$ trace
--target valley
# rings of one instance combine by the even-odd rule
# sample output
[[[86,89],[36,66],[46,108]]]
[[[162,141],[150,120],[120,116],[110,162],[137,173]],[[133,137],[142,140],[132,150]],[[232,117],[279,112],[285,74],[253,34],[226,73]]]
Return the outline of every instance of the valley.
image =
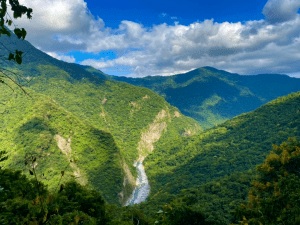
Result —
[[[13,93],[7,85],[0,88],[0,211],[0,219],[12,218],[25,224],[33,218],[50,221],[54,224],[58,221],[84,221],[88,224],[167,224],[182,224],[187,221],[191,224],[237,224],[241,221],[252,220],[255,225],[272,219],[289,221],[296,220],[300,207],[296,199],[300,194],[293,185],[299,184],[300,141],[300,79],[277,74],[264,74],[253,76],[243,76],[209,67],[203,67],[186,73],[167,77],[157,76],[138,78],[113,77],[93,68],[57,60],[33,47],[29,42],[22,41],[13,36],[9,38],[1,36],[0,41],[12,49],[17,48],[27,53],[21,66],[7,61],[2,65],[5,70],[17,73],[28,96],[17,87]],[[269,208],[276,203],[276,216]],[[263,199],[264,206],[259,206],[259,199]],[[265,217],[260,217],[259,211],[264,213]],[[0,51],[8,53],[0,46]],[[15,85],[8,80],[9,85]]]

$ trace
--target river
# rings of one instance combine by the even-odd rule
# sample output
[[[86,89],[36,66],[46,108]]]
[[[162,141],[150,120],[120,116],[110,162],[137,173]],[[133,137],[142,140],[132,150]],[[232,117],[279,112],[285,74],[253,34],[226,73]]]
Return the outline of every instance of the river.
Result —
[[[141,161],[139,161],[134,164],[134,167],[136,167],[138,174],[137,180],[136,182],[136,186],[128,200],[126,201],[125,205],[131,205],[140,203],[146,200],[147,196],[149,195],[150,189],[150,185],[149,185],[147,176],[145,172],[144,167]]]

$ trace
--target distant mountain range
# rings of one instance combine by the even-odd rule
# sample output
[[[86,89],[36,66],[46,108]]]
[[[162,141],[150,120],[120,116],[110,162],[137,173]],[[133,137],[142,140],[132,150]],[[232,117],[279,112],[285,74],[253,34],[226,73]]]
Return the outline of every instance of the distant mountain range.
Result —
[[[228,224],[232,222],[239,223],[233,217],[233,209],[242,203],[247,204],[249,198],[248,194],[254,179],[258,177],[257,166],[265,161],[272,149],[272,144],[278,145],[290,137],[300,139],[300,79],[277,74],[264,74],[252,76],[243,76],[208,67],[199,68],[188,73],[165,77],[159,76],[132,78],[110,76],[92,67],[68,63],[55,59],[35,48],[28,41],[23,41],[12,35],[11,38],[0,36],[0,50],[2,54],[1,69],[12,76],[15,72],[31,97],[26,96],[7,79],[8,84],[15,88],[15,92],[3,85],[0,90],[0,151],[6,151],[8,159],[0,163],[5,168],[20,169],[29,177],[28,165],[23,162],[30,156],[36,156],[36,161],[31,165],[35,170],[39,180],[48,186],[50,190],[55,190],[62,176],[62,183],[74,180],[83,185],[101,192],[105,200],[110,204],[123,205],[136,185],[137,172],[132,163],[143,159],[151,190],[148,198],[138,206],[118,208],[106,204],[105,213],[115,217],[116,224],[132,224],[133,217],[145,219],[143,212],[150,218],[151,224],[166,217],[179,222],[170,224],[185,224],[181,218],[189,219],[197,215],[204,224]],[[292,167],[299,164],[299,148],[293,152],[293,164],[287,164],[289,153],[285,152],[283,158],[273,155],[272,163],[287,165]],[[3,58],[9,54],[8,50],[18,49],[24,52],[23,65],[18,65]],[[21,206],[32,208],[36,201],[32,199]],[[74,211],[71,204],[65,214],[70,218],[68,213]],[[288,173],[284,173],[284,180],[289,181],[290,177]],[[14,204],[19,205],[19,197],[15,197]],[[270,182],[272,177],[265,175]],[[275,185],[270,192],[277,190]],[[89,215],[94,216],[92,210]]]
[[[286,75],[274,74],[244,75],[233,74],[228,72],[210,67],[205,67],[193,70],[187,73],[170,76],[149,76],[142,78],[132,78],[113,76],[107,75],[91,67],[85,66],[81,66],[95,75],[105,79],[121,81],[137,86],[146,87],[152,90],[165,98],[170,104],[175,106],[185,115],[193,118],[199,122],[204,129],[214,126],[243,113],[252,111],[266,103],[277,98],[300,90],[300,79],[296,78],[292,78]]]

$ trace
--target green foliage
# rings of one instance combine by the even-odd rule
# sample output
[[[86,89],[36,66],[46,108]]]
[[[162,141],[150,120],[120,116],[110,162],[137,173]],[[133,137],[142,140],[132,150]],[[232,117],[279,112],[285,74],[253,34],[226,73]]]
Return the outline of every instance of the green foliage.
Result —
[[[300,90],[300,80],[283,75],[273,74],[265,74],[249,76],[241,76],[237,74],[232,74],[228,72],[210,67],[204,67],[193,70],[184,74],[180,74],[171,76],[149,76],[142,78],[131,78],[106,75],[99,71],[91,67],[82,67],[95,75],[105,79],[121,81],[129,83],[137,86],[146,87],[161,95],[172,105],[176,107],[185,115],[197,120],[202,128],[207,129],[224,122],[243,113],[249,112],[278,97],[286,95]]]
[[[31,13],[32,13],[32,9],[19,4],[19,0],[9,0],[9,4],[11,5],[11,10],[13,11],[13,15],[14,19],[22,17],[22,15],[27,14],[27,18],[30,19],[32,18]],[[3,35],[7,35],[9,37],[11,36],[11,32],[4,26],[4,22],[11,26],[12,22],[12,20],[8,20],[8,18],[5,22],[4,16],[7,14],[7,4],[6,0],[1,0],[0,17],[0,27],[1,25],[0,34],[0,38],[2,34]],[[9,51],[8,61],[16,61],[18,65],[22,63],[22,55],[24,52],[17,50],[15,50],[15,54],[14,54],[9,50],[5,44],[1,43],[4,48]],[[0,79],[0,83],[8,85],[6,81],[7,79],[11,81],[24,91],[20,84],[13,79],[2,70],[1,72]],[[14,32],[14,33],[18,38],[19,39],[23,38],[23,40],[24,40],[27,34],[26,30],[24,28],[20,29],[15,27]]]
[[[46,222],[50,224],[192,224],[220,224],[237,223],[240,219],[242,224],[259,222],[263,213],[266,225],[269,218],[273,218],[273,224],[298,222],[299,209],[298,204],[299,193],[298,150],[295,146],[276,148],[278,154],[270,154],[263,165],[257,167],[264,176],[260,181],[253,181],[257,177],[256,165],[260,164],[268,154],[272,144],[278,144],[288,137],[299,137],[299,114],[300,92],[275,100],[252,112],[235,117],[231,120],[200,133],[202,127],[194,120],[181,115],[178,109],[150,90],[115,81],[108,76],[92,68],[61,62],[35,49],[24,41],[21,50],[30,50],[24,60],[24,64],[17,66],[7,63],[5,68],[18,73],[24,80],[31,80],[26,85],[26,90],[32,97],[31,101],[18,91],[12,95],[7,87],[0,90],[0,138],[1,144],[0,155],[0,201],[0,224],[41,224]],[[134,82],[151,88],[184,111],[203,123],[205,128],[245,111],[249,111],[276,95],[260,95],[260,88],[247,88],[238,76],[208,68],[202,68],[182,76],[166,77],[148,77]],[[155,150],[145,159],[144,163],[152,191],[146,202],[139,205],[118,208],[134,187],[126,181],[126,171],[136,176],[136,171],[132,164],[141,153],[137,149],[143,132],[147,131],[162,110],[167,114],[159,121],[167,125],[159,140],[154,143]],[[233,211],[238,205],[245,204],[250,201],[249,207],[243,206],[234,213]],[[269,186],[268,181],[272,188],[266,193],[257,191]],[[250,190],[251,182],[258,190]],[[11,170],[11,168],[22,170],[23,173]],[[276,215],[271,209],[276,206]],[[222,109],[223,114],[217,114]],[[125,169],[128,164],[129,171]],[[207,89],[203,88],[204,82]]]
[[[300,123],[300,115],[298,105],[300,105],[300,92],[299,92],[273,101],[252,112],[236,117],[229,121],[196,135],[189,137],[182,137],[175,139],[168,143],[157,143],[153,152],[144,161],[146,171],[151,187],[151,197],[161,190],[173,194],[178,194],[182,189],[205,183],[214,180],[219,177],[232,174],[237,171],[245,171],[250,169],[254,169],[256,165],[262,162],[266,154],[270,151],[271,144],[278,144],[289,137],[300,136],[298,127]]]
[[[13,155],[6,165],[14,168],[23,169],[22,161],[27,153],[34,151],[44,159],[48,158],[55,159],[56,163],[51,163],[46,160],[39,162],[40,173],[45,173],[50,189],[54,187],[58,180],[57,174],[67,165],[69,160],[74,157],[78,160],[77,166],[96,189],[101,190],[105,199],[111,203],[118,204],[120,199],[117,194],[124,190],[126,199],[133,188],[132,184],[122,187],[124,177],[123,162],[127,164],[132,174],[136,177],[136,170],[133,166],[133,162],[138,158],[138,144],[141,139],[141,134],[151,124],[162,109],[167,110],[170,115],[163,120],[167,123],[166,133],[163,131],[162,142],[178,137],[188,129],[195,133],[202,129],[193,119],[182,116],[178,117],[173,116],[178,110],[167,103],[163,98],[158,96],[148,89],[136,87],[122,82],[110,81],[95,78],[90,74],[77,80],[79,75],[69,73],[59,67],[48,65],[29,64],[22,65],[21,76],[31,80],[26,90],[34,96],[39,96],[37,92],[50,96],[52,100],[42,97],[32,106],[28,103],[22,104],[27,99],[16,92],[16,99],[6,94],[2,97],[1,101],[6,103],[1,108],[5,115],[2,119],[4,125],[2,134],[4,143],[3,150],[13,146],[12,152],[18,151],[18,155]],[[57,140],[53,140],[59,135],[67,141],[71,137],[72,156],[60,157],[65,154],[57,147]],[[66,177],[70,177],[75,170],[71,165],[67,167]],[[19,137],[13,137],[16,130]],[[84,124],[85,128],[81,128],[78,124]],[[94,82],[89,81],[94,78]]]
[[[267,157],[264,163],[256,167],[260,174],[259,179],[252,182],[253,187],[249,193],[249,203],[246,205],[242,204],[236,209],[234,213],[236,217],[243,221],[242,224],[248,223],[249,224],[295,224],[299,224],[300,220],[299,213],[300,215],[300,205],[299,201],[300,197],[300,175],[299,171],[300,161],[300,142],[295,139],[289,138],[288,143],[284,142],[280,146],[272,145],[275,152],[271,152]]]
[[[6,152],[4,151],[0,151],[0,162],[5,161],[3,160],[7,160],[8,156],[2,156],[6,154]],[[0,168],[1,170],[1,165]]]
[[[6,170],[0,170],[0,212],[0,224],[45,224],[46,221],[49,224],[79,224],[83,223],[92,224],[106,224],[107,220],[105,213],[105,203],[101,194],[94,190],[90,190],[73,181],[67,182],[62,190],[56,193],[50,193],[42,183],[33,179],[29,180],[21,171]]]
[[[65,169],[64,181],[72,179],[74,175],[82,178],[76,178],[79,182],[84,183],[85,179],[89,181],[91,186],[102,191],[105,198],[112,203],[118,203],[118,199],[117,195],[122,189],[122,181],[123,181],[120,152],[114,141],[113,137],[108,133],[98,129],[86,122],[82,121],[60,107],[50,99],[34,92],[30,90],[33,100],[28,99],[23,95],[17,92],[14,96],[10,96],[5,87],[1,95],[1,99],[5,104],[1,118],[0,138],[1,142],[0,151],[7,151],[8,160],[2,162],[5,168],[12,168],[25,170],[24,158],[32,154],[38,158],[36,167],[38,176],[48,185],[51,190],[56,188],[61,171]],[[57,134],[67,142],[64,143],[70,143],[70,153],[63,152],[58,146]]]
[[[155,222],[155,219],[162,222],[162,214],[158,215],[156,211],[160,210],[164,211],[165,205],[171,205],[172,208],[180,203],[182,207],[186,207],[190,210],[199,208],[201,215],[205,215],[205,219],[214,218],[214,222],[218,224],[228,224],[231,222],[238,222],[231,213],[239,204],[246,204],[249,190],[251,186],[251,182],[256,176],[253,171],[246,171],[244,172],[236,172],[230,175],[203,184],[184,189],[178,194],[171,194],[162,190],[161,190],[152,197],[148,198],[148,201],[140,204],[139,208],[143,210],[145,214]],[[199,206],[201,206],[201,210],[200,210]]]
[[[34,207],[30,202],[36,199],[43,198],[47,195],[47,190],[45,186],[41,183],[37,183],[34,179],[28,180],[25,175],[20,172],[22,171],[13,171],[5,169],[0,169],[0,212],[1,210],[0,219],[0,224],[17,224],[22,221],[29,221],[30,218],[35,216],[42,217],[42,206]],[[40,189],[40,196],[38,193],[37,189]],[[40,184],[40,187],[36,186]]]
[[[133,206],[117,207],[114,205],[106,205],[106,213],[109,218],[109,220],[108,224],[111,225],[148,225],[152,224],[143,212],[142,210],[138,209],[138,206],[136,205]]]

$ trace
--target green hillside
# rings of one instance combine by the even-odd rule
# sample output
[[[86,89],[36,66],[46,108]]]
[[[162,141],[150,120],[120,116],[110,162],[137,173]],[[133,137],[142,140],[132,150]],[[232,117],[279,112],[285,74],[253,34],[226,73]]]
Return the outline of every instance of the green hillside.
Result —
[[[179,110],[168,103],[163,98],[146,88],[138,87],[122,82],[106,80],[97,77],[75,64],[67,63],[57,60],[36,49],[29,42],[18,40],[13,35],[11,40],[5,37],[1,37],[2,43],[7,44],[10,49],[18,48],[26,53],[22,65],[18,65],[7,62],[5,65],[6,73],[13,75],[12,72],[16,73],[21,83],[36,93],[42,94],[46,98],[52,99],[64,111],[71,114],[80,121],[91,126],[95,129],[108,134],[113,140],[112,142],[118,150],[118,154],[113,153],[109,154],[111,159],[118,162],[119,173],[114,182],[118,183],[115,189],[111,188],[104,196],[107,201],[111,203],[118,203],[122,204],[131,193],[135,185],[135,179],[137,175],[136,169],[132,164],[137,160],[146,157],[153,149],[154,142],[164,142],[180,135],[191,135],[203,130],[196,121],[181,114]],[[33,145],[28,146],[24,143],[25,148],[30,148],[34,147],[34,140],[28,139]],[[86,158],[91,157],[93,150],[86,152]],[[104,186],[107,188],[104,181],[97,190],[106,191],[99,188]],[[9,113],[4,122],[11,120]],[[48,137],[53,143],[54,134]],[[64,138],[67,140],[72,134],[67,134]],[[0,96],[0,102],[7,102]],[[22,107],[21,101],[15,106]],[[53,126],[60,124],[60,121],[56,121]],[[92,159],[100,160],[97,156],[93,156]],[[109,171],[110,164],[106,164],[103,169],[107,166]],[[27,127],[24,127],[22,131],[27,132]],[[69,124],[69,130],[72,130],[72,124]],[[85,166],[90,166],[87,160]],[[11,168],[15,168],[12,162]],[[122,181],[118,180],[121,175]],[[89,181],[97,178],[90,178]],[[8,95],[13,93],[8,91]],[[31,102],[27,103],[30,107]]]
[[[113,193],[118,193],[122,191],[122,184],[124,173],[121,163],[121,156],[119,148],[117,147],[111,134],[99,129],[75,116],[71,113],[66,111],[51,99],[47,96],[36,93],[30,89],[26,89],[32,97],[31,100],[18,90],[13,96],[8,87],[2,87],[0,94],[1,98],[0,137],[1,140],[0,151],[6,151],[8,158],[4,165],[5,168],[9,168],[20,169],[29,175],[28,171],[24,163],[26,158],[32,155],[38,158],[35,167],[39,177],[45,184],[49,185],[50,190],[56,189],[61,175],[61,171],[65,171],[64,176],[64,182],[75,178],[80,184],[89,186],[103,193],[104,197],[110,202],[117,203],[116,198]]]
[[[167,143],[157,143],[153,152],[146,158],[144,162],[151,189],[150,195],[147,202],[141,204],[137,207],[144,211],[149,217],[158,219],[156,211],[172,213],[166,217],[175,219],[171,224],[181,224],[174,222],[176,217],[180,221],[180,214],[185,221],[191,216],[203,219],[203,224],[220,224],[239,223],[236,219],[233,212],[239,205],[249,203],[248,195],[253,180],[257,180],[260,176],[256,165],[271,161],[272,145],[279,145],[290,137],[294,137],[300,140],[300,91],[272,101],[252,112],[240,115],[215,127],[198,134],[188,137],[181,137]],[[159,219],[163,220],[164,216],[162,213]],[[267,156],[271,159],[266,160]]]
[[[252,112],[243,114],[223,123],[200,134],[194,135],[190,137],[181,137],[169,143],[156,144],[155,149],[144,161],[147,174],[150,182],[151,188],[150,198],[160,192],[165,192],[173,194],[178,194],[181,190],[209,182],[221,177],[228,176],[238,171],[242,172],[250,169],[254,169],[256,165],[262,163],[266,156],[272,149],[272,144],[278,145],[289,137],[300,137],[299,124],[300,126],[300,91],[272,101]]]
[[[299,193],[296,188],[292,196],[288,195],[291,191],[290,186],[284,186],[289,182],[299,186],[299,161],[300,134],[299,130],[300,120],[300,91],[270,102],[252,112],[240,115],[222,124],[198,134],[188,137],[181,137],[166,143],[157,143],[153,152],[145,159],[144,163],[151,187],[150,195],[146,202],[134,207],[145,213],[151,222],[159,221],[159,224],[216,224],[220,225],[237,224],[245,224],[250,217],[261,217],[265,224],[280,224],[279,220],[290,221],[284,224],[297,224],[295,215],[299,212],[299,204],[295,202]],[[268,169],[271,165],[275,167],[276,174],[282,175],[291,174],[296,174],[298,178],[288,177],[282,178],[282,185],[280,189],[284,195],[279,197],[275,195],[277,183],[273,183],[267,193],[262,193],[260,197],[265,197],[264,205],[256,211],[251,208],[242,208],[253,201],[252,187],[257,187],[259,194],[264,186],[261,182],[266,183],[271,182],[275,172],[267,173],[263,171],[258,171],[258,167]],[[293,146],[293,141],[287,141],[290,136],[298,139],[298,148],[288,147],[290,156],[285,153],[279,153],[273,145],[288,146]],[[278,166],[278,161],[284,164],[288,174]],[[285,161],[292,157],[296,157],[287,165]],[[277,205],[276,214],[272,208],[276,204]],[[282,199],[288,199],[290,206],[286,206],[287,201]],[[251,225],[260,223],[247,223]],[[264,213],[262,218],[260,212]],[[277,156],[271,151],[276,152]]]
[[[265,216],[242,208],[253,201],[251,185],[263,188],[259,182],[267,183],[276,175],[257,171],[258,167],[268,169],[271,165],[276,168],[276,172],[287,174],[278,167],[277,159],[272,152],[272,144],[280,144],[289,137],[299,137],[300,111],[299,107],[300,91],[272,101],[252,112],[238,116],[216,127],[189,137],[182,136],[167,143],[156,142],[154,151],[145,160],[146,170],[151,186],[151,193],[147,202],[131,207],[116,208],[110,205],[105,205],[106,214],[109,218],[102,224],[137,224],[131,221],[132,217],[141,224],[153,224],[156,220],[161,224],[180,224],[197,221],[206,224],[220,224],[238,223],[242,220],[246,223],[250,218],[262,221],[271,219],[289,221],[289,224],[296,225],[294,217],[299,212],[297,200],[288,194],[293,190],[294,196],[300,196],[293,185],[299,185],[299,180],[292,177],[282,178],[276,180],[281,186],[282,197],[276,197],[276,183],[272,184],[272,189],[264,195],[266,205],[259,209]],[[38,157],[36,169],[39,175],[40,169],[53,167],[56,174],[56,182],[60,175],[60,168],[51,160],[50,166],[44,158],[40,163],[39,159],[45,157],[44,153],[59,154],[64,156],[53,139],[48,148],[43,145],[47,136],[57,133],[66,139],[72,134],[71,148],[73,152],[77,145],[73,145],[78,131],[80,147],[83,150],[87,140],[81,137],[86,127],[90,127],[70,113],[66,112],[49,98],[30,92],[32,96],[36,98],[34,106],[24,104],[24,94],[12,96],[4,92],[5,100],[1,108],[2,115],[11,114],[1,137],[7,148],[14,148],[18,143],[18,149],[22,149],[21,156],[29,149],[22,147],[28,136],[40,136],[32,146],[39,146],[40,151],[35,151]],[[55,195],[54,200],[46,204],[50,214],[55,216],[63,215],[71,221],[79,215],[78,219],[87,221],[82,211],[90,215],[89,219],[102,218],[83,208],[76,205],[97,200],[91,197],[79,198],[69,198],[69,203],[64,203],[59,199],[69,195],[70,187],[66,185],[67,189]],[[300,142],[295,152],[289,147],[290,154],[294,157],[290,163],[286,164],[290,157],[281,152],[281,164],[285,164],[289,174],[299,174],[298,170]],[[9,128],[22,127],[23,121],[31,117],[23,115],[32,115],[43,121],[43,125],[30,125],[31,129],[23,135],[12,137],[7,134],[17,134]],[[70,210],[75,206],[79,211],[73,211],[73,214],[64,214],[67,210],[59,209],[59,215],[55,211],[55,204],[62,204]],[[76,165],[88,174],[92,174],[93,170],[86,169],[79,163],[88,154],[82,154]],[[23,161],[18,155],[14,155],[14,161],[23,169]],[[3,205],[12,204],[17,206],[21,204],[19,196],[16,201],[9,200]],[[47,177],[51,177],[51,171],[38,178],[47,184]],[[270,214],[271,210],[270,206],[277,204],[276,215]],[[71,121],[75,124],[71,134],[68,125]],[[73,167],[69,166],[65,176],[71,175]],[[292,208],[286,203],[278,204],[286,199],[293,204]],[[38,205],[33,205],[28,215],[32,214]],[[12,154],[10,153],[6,165],[10,165]],[[86,193],[85,189],[75,189],[79,192]],[[60,164],[68,164],[68,157]],[[5,211],[11,212],[11,208],[5,207]],[[17,215],[23,213],[27,211],[16,211]],[[109,173],[119,169],[115,166]],[[20,178],[18,182],[28,185]],[[262,224],[278,224],[273,222],[266,222]],[[28,196],[20,199],[27,202]],[[92,137],[90,133],[86,131],[87,136]],[[103,141],[110,139],[107,135]],[[276,145],[273,151],[278,151]],[[99,206],[104,204],[98,201]],[[283,212],[277,211],[284,208]],[[171,157],[175,153],[177,157]],[[21,185],[15,181],[15,185]],[[23,170],[28,174],[28,170]],[[289,146],[284,144],[280,146]]]
[[[142,78],[130,78],[104,75],[102,72],[91,67],[83,66],[82,67],[96,75],[105,79],[116,80],[126,82],[137,86],[146,87],[163,96],[170,104],[175,106],[185,115],[193,118],[198,121],[203,128],[207,129],[243,113],[252,111],[266,103],[277,98],[300,90],[300,79],[288,77],[287,75],[271,74],[264,74],[247,76],[243,76],[216,69],[211,67],[205,67],[193,70],[187,73],[170,76],[149,76]]]

